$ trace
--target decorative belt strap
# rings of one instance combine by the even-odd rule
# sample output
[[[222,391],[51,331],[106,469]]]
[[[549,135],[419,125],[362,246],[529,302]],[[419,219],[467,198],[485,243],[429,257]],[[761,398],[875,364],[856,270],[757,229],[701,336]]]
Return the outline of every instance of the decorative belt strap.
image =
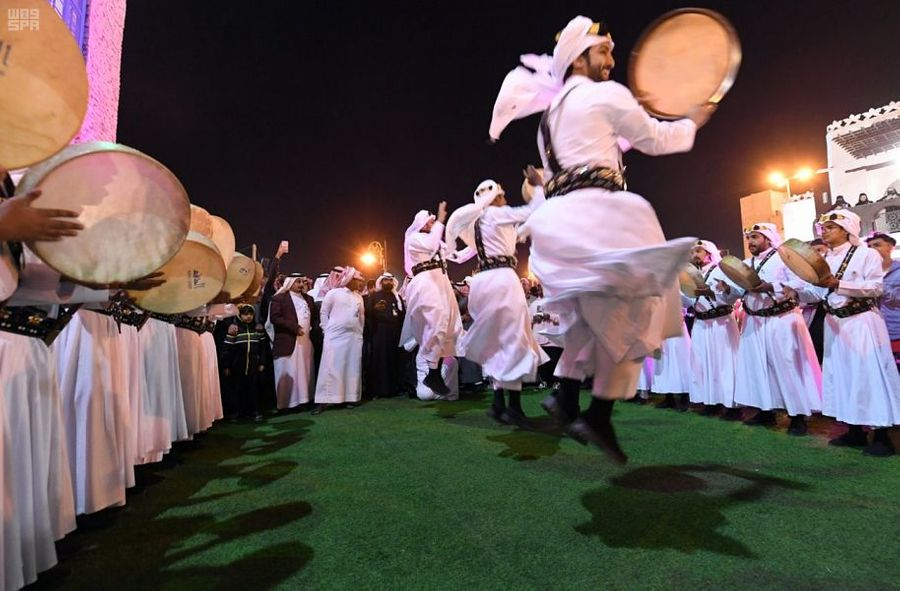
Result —
[[[435,259],[416,264],[412,268],[413,277],[423,272],[435,269],[441,269],[443,273],[446,273],[446,267],[443,261],[439,259]]]
[[[110,305],[105,309],[91,310],[91,311],[113,317],[119,326],[123,324],[134,327],[139,331],[149,318],[150,313],[133,305],[127,298],[118,296],[113,296],[110,301]]]
[[[749,316],[768,317],[777,316],[795,309],[798,305],[798,301],[791,299],[787,299],[770,307],[755,311],[745,306],[745,311]]]
[[[18,307],[0,308],[0,331],[41,339],[49,346],[66,326],[82,304],[60,306],[59,316],[55,318],[48,317],[47,313],[39,308],[29,307]]]
[[[710,320],[730,315],[733,311],[733,305],[727,305],[725,306],[721,306],[715,307],[706,311],[695,311],[695,318],[701,320]]]
[[[875,307],[877,302],[876,298],[852,298],[847,305],[836,308],[830,306],[826,301],[824,304],[824,308],[827,313],[840,318],[845,318],[863,313],[868,311]]]
[[[544,186],[547,197],[561,196],[578,189],[589,188],[601,188],[611,191],[621,191],[624,187],[624,178],[620,171],[593,164],[584,164],[564,169],[554,175]]]
[[[151,318],[170,324],[174,324],[178,317],[177,315],[172,315],[164,314],[153,312],[147,312],[147,315]]]
[[[517,260],[515,256],[504,255],[490,256],[486,255],[481,228],[481,216],[475,221],[474,231],[474,235],[478,257],[478,263],[474,272],[477,273],[493,269],[510,267],[514,269],[517,268]]]
[[[474,272],[477,273],[493,269],[502,268],[507,268],[517,269],[517,258],[513,256],[500,255],[502,256],[496,256],[481,258],[479,257],[477,266]]]
[[[213,330],[207,326],[209,323],[206,317],[196,316],[181,315],[176,317],[173,323],[176,327],[186,329],[200,334]]]

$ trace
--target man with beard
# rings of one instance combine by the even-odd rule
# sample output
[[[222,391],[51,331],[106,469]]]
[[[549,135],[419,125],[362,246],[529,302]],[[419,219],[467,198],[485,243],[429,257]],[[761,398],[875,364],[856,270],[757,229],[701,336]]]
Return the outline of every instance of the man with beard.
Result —
[[[404,301],[395,291],[395,279],[390,273],[384,273],[375,281],[375,289],[366,300],[366,323],[370,327],[371,351],[367,388],[372,397],[390,397],[401,393],[401,382],[407,358],[405,351],[400,346],[400,338],[406,309]]]
[[[801,280],[786,267],[776,249],[782,241],[775,225],[770,223],[757,223],[744,230],[751,257],[743,262],[756,271],[763,283],[743,294],[743,308],[746,314],[738,354],[735,400],[738,404],[759,409],[754,416],[744,421],[747,426],[773,426],[776,421],[774,410],[785,409],[790,417],[789,435],[801,436],[808,434],[805,417],[821,410],[821,370],[808,329],[798,306],[801,299],[812,301],[818,297],[813,286]]]
[[[725,420],[739,420],[742,412],[736,406],[734,400],[736,365],[740,334],[733,312],[733,307],[737,297],[736,292],[727,285],[727,278],[718,267],[721,257],[717,246],[709,240],[699,240],[691,250],[691,261],[702,273],[706,286],[694,299],[683,296],[683,303],[694,308],[695,318],[692,336],[690,401],[704,405],[703,416],[713,416],[720,406],[726,409],[721,418]]]
[[[574,438],[592,442],[619,464],[628,461],[617,442],[611,419],[614,401],[633,397],[644,358],[660,347],[664,338],[681,334],[681,318],[676,279],[693,239],[667,242],[651,205],[639,195],[624,191],[622,147],[625,143],[649,155],[690,151],[697,129],[707,121],[714,107],[704,104],[691,109],[688,119],[663,123],[650,117],[627,88],[609,79],[614,64],[612,39],[605,25],[581,16],[572,19],[560,34],[552,56],[523,56],[524,64],[506,77],[496,102],[489,135],[497,139],[509,121],[543,111],[538,143],[545,170],[547,202],[533,213],[519,233],[531,237],[530,269],[543,285],[547,312],[559,314],[563,352],[555,373],[562,379],[558,398],[548,398],[542,403],[547,411],[563,423]],[[578,404],[579,384],[593,374],[593,402],[582,416]]]
[[[318,316],[313,298],[307,294],[308,283],[305,276],[298,274],[293,274],[286,278],[280,289],[272,298],[269,312],[274,342],[272,349],[274,361],[275,384],[277,408],[283,410],[307,404],[314,389],[315,375],[313,359],[315,344],[321,336]]]

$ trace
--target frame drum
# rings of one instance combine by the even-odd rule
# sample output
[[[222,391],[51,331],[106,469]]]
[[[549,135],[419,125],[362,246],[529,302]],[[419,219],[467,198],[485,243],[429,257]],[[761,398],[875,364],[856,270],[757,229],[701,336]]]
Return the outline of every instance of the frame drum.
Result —
[[[756,271],[737,258],[732,255],[728,255],[722,259],[719,265],[720,270],[732,281],[741,288],[747,290],[755,288],[760,285],[762,281]]]
[[[230,300],[236,299],[240,297],[249,289],[255,278],[256,272],[256,267],[253,260],[246,256],[240,253],[235,253],[228,266],[226,280],[222,291],[227,292]]]
[[[76,235],[56,242],[40,241],[29,243],[29,247],[54,270],[81,283],[103,285],[115,282],[129,282],[145,276],[162,266],[177,253],[188,232],[190,218],[189,201],[184,188],[172,172],[151,157],[129,147],[109,142],[91,142],[67,147],[49,159],[29,169],[17,186],[17,194],[24,194],[39,187],[43,192],[35,202],[36,207],[70,209],[81,212],[77,220],[86,227]]]
[[[213,238],[213,224],[212,217],[207,210],[191,203],[190,208],[190,231],[198,233],[212,240]]]
[[[46,159],[65,147],[80,129],[88,105],[88,82],[84,59],[74,37],[47,0],[0,0],[0,29],[3,33],[0,45],[0,165],[7,170],[26,167]]]
[[[702,274],[694,265],[688,264],[680,271],[678,276],[680,289],[683,294],[688,297],[697,297],[697,292],[707,287]]]
[[[218,216],[212,215],[211,217],[212,235],[212,239],[222,256],[225,265],[228,267],[235,253],[235,237],[231,227],[226,220]]]
[[[264,274],[264,270],[261,264],[257,261],[252,261],[255,269],[253,278],[250,285],[244,293],[239,297],[243,301],[253,300],[259,296],[262,285],[262,281]]]
[[[800,278],[809,283],[820,286],[832,276],[831,270],[823,257],[805,242],[797,239],[788,239],[778,247],[778,252],[786,266]]]
[[[157,271],[162,272],[165,283],[157,287],[144,291],[128,291],[127,293],[137,306],[149,311],[164,314],[180,314],[202,306],[213,300],[225,284],[226,270],[220,254],[213,242],[204,236],[194,232],[190,232],[177,254]]]
[[[714,11],[696,8],[687,8],[669,12],[658,19],[645,30],[632,52],[628,74],[630,87],[636,96],[641,98],[643,106],[650,114],[667,119],[683,118],[694,105],[720,102],[734,82],[741,62],[741,46],[735,30],[724,16]]]

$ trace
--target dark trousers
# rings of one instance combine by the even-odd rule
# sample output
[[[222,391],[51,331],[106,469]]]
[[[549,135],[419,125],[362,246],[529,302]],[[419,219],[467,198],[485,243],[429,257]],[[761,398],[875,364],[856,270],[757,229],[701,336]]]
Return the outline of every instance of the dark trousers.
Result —
[[[261,374],[253,367],[249,375],[232,372],[225,382],[226,387],[223,391],[223,411],[226,417],[253,416],[259,413],[260,403],[260,389]]]
[[[543,382],[549,385],[553,385],[557,383],[559,379],[554,376],[555,369],[560,358],[563,348],[552,346],[542,346],[545,353],[550,357],[549,361],[541,365],[538,370],[540,379]]]

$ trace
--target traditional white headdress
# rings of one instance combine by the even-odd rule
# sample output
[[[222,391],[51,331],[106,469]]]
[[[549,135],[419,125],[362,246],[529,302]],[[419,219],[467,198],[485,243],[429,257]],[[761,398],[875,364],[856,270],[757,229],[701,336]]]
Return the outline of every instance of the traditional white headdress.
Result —
[[[414,234],[420,231],[430,220],[434,220],[435,216],[431,214],[426,210],[420,210],[415,216],[412,223],[405,232],[405,242]],[[407,275],[412,276],[412,268],[414,264],[410,257],[408,252],[405,252],[404,265],[404,269]]]
[[[858,246],[861,242],[859,236],[861,228],[861,222],[860,218],[857,214],[847,210],[840,210],[822,214],[819,219],[817,225],[820,226],[826,222],[832,222],[841,227],[849,233],[849,240],[853,245]]]
[[[722,259],[720,252],[716,244],[711,241],[707,240],[697,240],[695,246],[701,247],[709,253],[711,258],[711,263],[716,266]]]
[[[587,49],[601,43],[609,43],[611,48],[615,46],[609,33],[601,33],[601,26],[585,16],[578,16],[571,20],[559,35],[552,56],[529,54],[520,56],[521,65],[508,73],[503,82],[494,106],[492,119],[489,130],[490,138],[495,142],[510,122],[546,110],[564,85],[565,70]]]
[[[457,238],[462,239],[468,247],[476,248],[474,230],[475,224],[486,208],[500,195],[506,195],[501,185],[495,181],[488,179],[480,183],[473,194],[474,202],[456,209],[447,221],[446,230],[446,241],[450,246],[455,248]]]
[[[747,236],[754,232],[761,234],[770,240],[772,247],[778,248],[783,241],[776,225],[772,223],[756,223],[744,229],[744,235]]]

